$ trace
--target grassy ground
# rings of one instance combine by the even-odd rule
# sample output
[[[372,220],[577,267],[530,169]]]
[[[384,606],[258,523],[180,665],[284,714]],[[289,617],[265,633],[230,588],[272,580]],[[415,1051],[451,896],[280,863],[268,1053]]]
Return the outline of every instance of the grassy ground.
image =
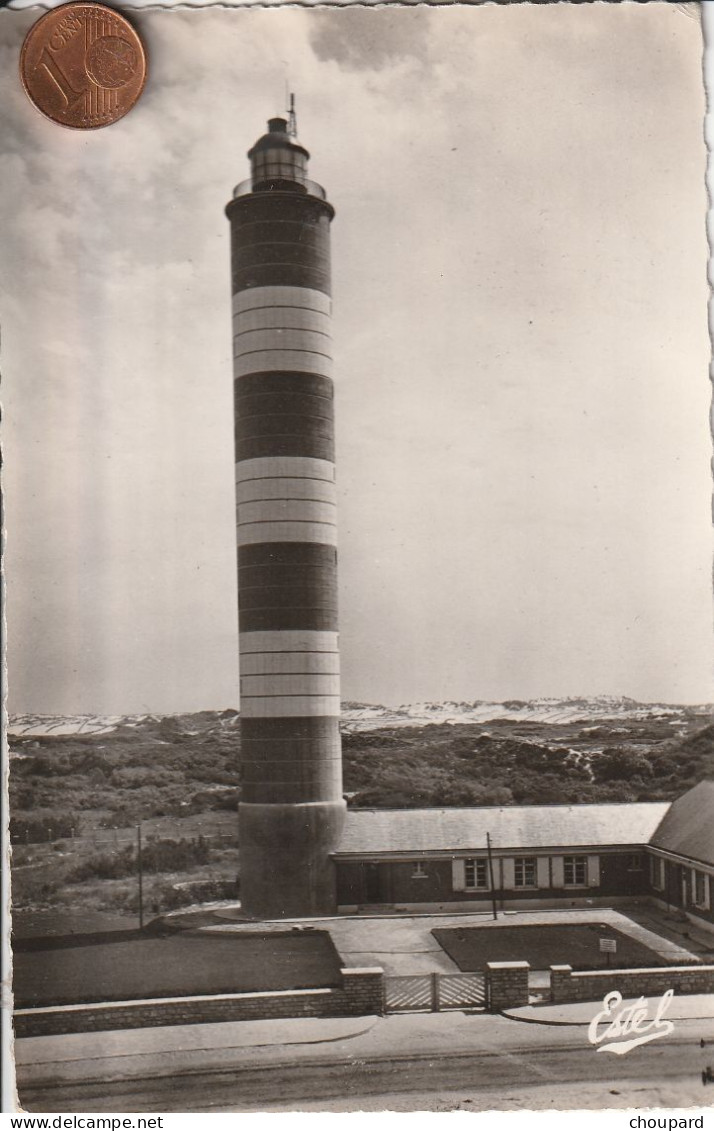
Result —
[[[46,948],[19,949],[14,954],[14,990],[16,1007],[24,1007],[201,994],[320,987],[339,984],[340,958],[327,931],[207,936],[184,934],[156,938],[122,930],[109,942],[107,935],[89,936],[57,938]]]
[[[77,917],[78,927],[83,916],[97,914],[136,916],[138,912],[138,871],[135,862],[130,862],[123,876],[120,871],[118,878],[104,878],[95,874],[103,863],[110,863],[135,847],[136,835],[122,840],[120,836],[133,830],[111,830],[119,834],[116,843],[112,840],[95,842],[89,838],[78,838],[74,841],[14,847],[11,894],[13,909],[18,923],[32,920],[33,916],[46,919],[49,933],[58,933],[52,926],[53,917]],[[145,838],[144,909],[148,917],[194,902],[196,897],[184,888],[186,884],[234,882],[238,871],[238,849],[217,836],[205,838],[208,860],[204,863],[168,861],[171,870],[152,871],[146,867],[148,852],[166,842],[161,838]],[[198,898],[221,898],[203,893]]]
[[[59,936],[84,933],[138,929],[139,919],[137,914],[130,913],[124,914],[81,911],[35,910],[19,910],[12,908],[12,934],[14,946],[21,945],[23,941],[31,938]]]
[[[617,930],[597,922],[587,924],[573,924],[453,928],[435,929],[432,933],[444,950],[463,972],[483,970],[489,961],[528,961],[533,970],[544,970],[555,964],[568,964],[577,970],[603,968],[608,965],[608,955],[599,951],[600,938],[615,939],[618,951],[610,956],[612,966],[657,966],[671,964],[643,944]]]

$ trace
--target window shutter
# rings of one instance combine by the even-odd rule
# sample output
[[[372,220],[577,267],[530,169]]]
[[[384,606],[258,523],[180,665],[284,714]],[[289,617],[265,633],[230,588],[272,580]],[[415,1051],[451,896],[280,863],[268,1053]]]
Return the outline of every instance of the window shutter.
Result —
[[[564,861],[562,856],[552,857],[552,886],[555,888],[564,888]]]
[[[664,861],[659,857],[653,857],[652,862],[654,867],[653,874],[653,885],[656,890],[660,891],[664,889],[665,885],[665,878]]]
[[[502,860],[498,857],[492,857],[493,885],[491,882],[491,869],[487,861],[487,890],[501,890],[503,885]]]
[[[515,886],[515,877],[514,860],[511,858],[502,858],[502,886],[504,890],[513,890]]]
[[[463,859],[453,859],[452,864],[452,886],[454,891],[464,891],[466,887],[465,878],[465,864]]]
[[[704,901],[703,905],[704,909],[708,910],[710,909],[711,887],[711,878],[708,874],[704,874]]]
[[[587,860],[588,886],[591,887],[600,887],[600,865],[599,856],[588,856]]]
[[[550,878],[549,857],[537,857],[537,864],[536,880],[538,889],[546,889],[550,887]]]

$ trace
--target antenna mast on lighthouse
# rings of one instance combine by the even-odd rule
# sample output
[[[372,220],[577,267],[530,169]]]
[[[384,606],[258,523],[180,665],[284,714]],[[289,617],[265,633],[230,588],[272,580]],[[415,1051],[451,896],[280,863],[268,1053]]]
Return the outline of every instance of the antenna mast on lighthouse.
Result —
[[[289,105],[287,109],[288,115],[288,135],[293,138],[297,138],[297,127],[295,105],[295,97],[294,93],[290,93],[289,98]]]

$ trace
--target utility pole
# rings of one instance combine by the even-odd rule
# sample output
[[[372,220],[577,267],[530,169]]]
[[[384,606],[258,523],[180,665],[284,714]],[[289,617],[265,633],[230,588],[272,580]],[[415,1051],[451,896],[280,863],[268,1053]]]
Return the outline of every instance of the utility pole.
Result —
[[[137,832],[137,854],[138,876],[139,908],[139,928],[143,931],[143,878],[142,855],[142,834],[141,823],[136,826]]]
[[[489,873],[492,901],[492,905],[493,919],[497,921],[497,908],[495,887],[494,880],[494,875],[492,851],[491,844],[490,833],[487,832],[486,836],[487,842],[487,846]]]

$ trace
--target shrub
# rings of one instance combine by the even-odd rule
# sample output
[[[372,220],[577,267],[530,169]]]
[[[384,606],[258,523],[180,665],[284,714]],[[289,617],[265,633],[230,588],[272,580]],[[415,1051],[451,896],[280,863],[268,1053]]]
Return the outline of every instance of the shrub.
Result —
[[[602,753],[592,759],[591,767],[594,778],[599,782],[630,781],[634,778],[642,779],[652,777],[653,769],[651,762],[642,753],[624,748],[606,748]]]
[[[149,838],[142,847],[142,870],[147,873],[175,872],[210,862],[213,854],[205,839],[200,836],[193,839],[183,838],[179,840]],[[68,882],[77,883],[92,879],[119,879],[138,873],[138,859],[136,845],[129,844],[113,853],[96,854],[76,866],[67,877]]]
[[[10,833],[11,843],[33,843],[50,842],[56,839],[70,838],[80,829],[81,817],[75,813],[54,813],[12,816],[10,820]]]

